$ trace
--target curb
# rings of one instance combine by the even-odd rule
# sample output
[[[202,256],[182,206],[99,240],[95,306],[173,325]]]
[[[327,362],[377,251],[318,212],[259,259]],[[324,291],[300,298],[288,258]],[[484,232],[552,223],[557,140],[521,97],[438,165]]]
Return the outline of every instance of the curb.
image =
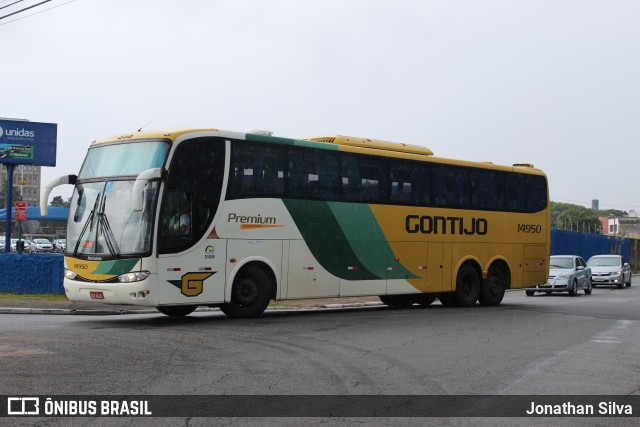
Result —
[[[124,310],[120,309],[67,309],[45,308],[2,307],[0,308],[0,314],[33,314],[56,315],[114,315],[137,314],[160,314],[155,308],[145,309]],[[308,307],[267,307],[268,311],[276,310],[280,311],[297,310],[314,310],[331,309],[350,308],[369,307],[382,306],[382,302],[367,302],[365,303],[356,303],[330,304]],[[199,312],[214,311],[220,310],[218,308],[200,307],[195,311]]]
[[[0,314],[35,314],[58,315],[109,315],[132,314],[144,314],[157,313],[156,309],[142,310],[119,310],[97,309],[63,309],[41,308],[18,308],[14,307],[8,308],[4,307],[0,307]]]

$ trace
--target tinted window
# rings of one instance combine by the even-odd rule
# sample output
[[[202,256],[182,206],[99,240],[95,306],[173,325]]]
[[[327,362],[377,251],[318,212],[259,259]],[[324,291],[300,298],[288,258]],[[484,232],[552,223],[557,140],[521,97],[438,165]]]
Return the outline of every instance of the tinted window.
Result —
[[[540,176],[409,160],[397,159],[318,149],[243,141],[235,141],[232,146],[232,159],[227,198],[276,197],[363,203],[387,203],[401,205],[518,212],[535,212],[545,209],[548,201],[546,179]]]
[[[224,140],[213,138],[197,138],[181,142],[176,149],[168,169],[168,176],[161,206],[158,242],[159,248],[159,253],[171,253],[185,250],[200,240],[209,226],[215,214],[220,200],[224,169],[225,147]]]

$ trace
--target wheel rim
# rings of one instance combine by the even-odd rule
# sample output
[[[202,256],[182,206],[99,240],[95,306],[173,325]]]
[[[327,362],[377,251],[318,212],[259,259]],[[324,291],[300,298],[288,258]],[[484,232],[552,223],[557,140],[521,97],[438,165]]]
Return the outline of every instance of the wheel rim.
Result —
[[[461,293],[462,293],[464,297],[468,297],[472,295],[474,287],[474,282],[475,284],[474,277],[470,274],[465,274],[460,282],[461,286]]]
[[[236,294],[236,303],[243,306],[247,306],[253,304],[257,299],[259,295],[259,287],[257,283],[253,280],[249,278],[243,278],[238,284]]]
[[[501,279],[496,276],[492,275],[491,277],[490,275],[487,285],[487,292],[490,297],[493,298],[497,297],[500,294],[501,290]]]

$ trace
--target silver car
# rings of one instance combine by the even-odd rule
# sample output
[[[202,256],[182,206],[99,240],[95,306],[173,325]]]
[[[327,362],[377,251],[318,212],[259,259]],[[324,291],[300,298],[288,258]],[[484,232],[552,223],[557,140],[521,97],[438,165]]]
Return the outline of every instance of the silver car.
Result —
[[[526,288],[526,296],[533,296],[535,292],[544,292],[548,294],[555,292],[568,292],[569,295],[576,296],[581,289],[587,295],[592,294],[592,272],[585,262],[583,258],[573,255],[559,255],[550,257],[550,268],[548,281],[543,285],[539,285],[535,287]]]
[[[613,285],[622,288],[625,286],[631,286],[632,276],[629,263],[621,255],[597,255],[591,257],[586,264],[592,269],[592,278],[594,287],[601,285]]]
[[[51,242],[47,239],[39,238],[40,239],[36,239],[32,240],[30,247],[30,252],[52,252],[53,250],[53,246]]]

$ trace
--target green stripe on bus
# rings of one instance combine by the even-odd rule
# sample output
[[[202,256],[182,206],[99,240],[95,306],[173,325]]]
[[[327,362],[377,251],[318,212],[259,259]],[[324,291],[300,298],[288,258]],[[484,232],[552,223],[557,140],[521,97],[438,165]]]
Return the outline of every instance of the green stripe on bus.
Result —
[[[327,202],[284,199],[283,202],[288,210],[311,252],[323,268],[339,278],[349,280],[370,280],[383,279],[387,276],[379,276],[370,271],[362,265],[358,257],[353,250]],[[348,267],[358,267],[356,271]]]
[[[418,278],[399,263],[394,270],[388,270],[389,261],[395,257],[376,218],[368,204],[359,204],[328,202],[330,208],[354,251],[363,264],[376,275],[390,279],[409,279]]]
[[[419,278],[400,264],[396,265],[394,270],[388,270],[389,262],[395,256],[368,204],[357,204],[285,199],[284,202],[313,255],[327,271],[336,276],[348,280],[407,279]]]
[[[131,270],[139,260],[137,257],[133,259],[117,260],[101,261],[95,271],[91,272],[94,274],[109,274],[118,275],[130,272]]]

